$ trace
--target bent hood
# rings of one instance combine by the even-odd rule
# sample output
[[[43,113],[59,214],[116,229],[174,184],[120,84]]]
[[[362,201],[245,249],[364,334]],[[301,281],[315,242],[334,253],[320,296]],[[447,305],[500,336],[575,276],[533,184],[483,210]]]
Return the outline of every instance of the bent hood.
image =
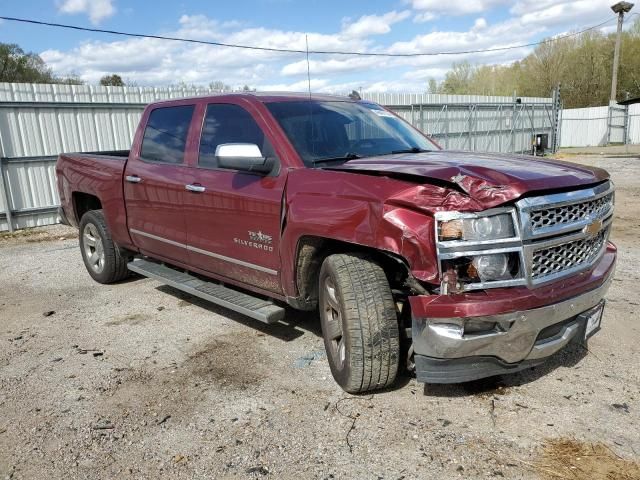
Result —
[[[584,186],[600,182],[609,178],[609,174],[604,170],[556,160],[546,160],[530,156],[506,154],[494,154],[459,151],[442,150],[422,153],[389,155],[352,160],[331,170],[359,171],[399,177],[413,177],[429,179],[450,184],[455,184],[467,194],[486,208],[492,207],[518,198],[529,192],[561,189]]]

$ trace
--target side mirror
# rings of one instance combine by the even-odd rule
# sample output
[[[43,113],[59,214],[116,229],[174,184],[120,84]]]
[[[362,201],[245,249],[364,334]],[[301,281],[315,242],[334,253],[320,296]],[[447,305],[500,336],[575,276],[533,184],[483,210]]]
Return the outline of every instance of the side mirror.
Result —
[[[215,154],[219,167],[229,169],[266,174],[272,171],[273,166],[273,162],[263,156],[258,146],[254,144],[244,143],[231,143],[227,144],[221,144],[217,146]]]

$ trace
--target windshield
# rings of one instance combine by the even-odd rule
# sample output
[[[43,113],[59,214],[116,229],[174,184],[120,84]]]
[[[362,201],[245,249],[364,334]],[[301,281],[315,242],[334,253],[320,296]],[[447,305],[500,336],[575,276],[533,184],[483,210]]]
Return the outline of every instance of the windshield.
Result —
[[[313,166],[321,163],[335,161],[346,161],[357,158],[404,152],[416,152],[432,150],[438,148],[424,136],[406,123],[376,104],[364,102],[328,101],[295,101],[271,103],[266,105],[279,123],[302,159],[307,166]]]

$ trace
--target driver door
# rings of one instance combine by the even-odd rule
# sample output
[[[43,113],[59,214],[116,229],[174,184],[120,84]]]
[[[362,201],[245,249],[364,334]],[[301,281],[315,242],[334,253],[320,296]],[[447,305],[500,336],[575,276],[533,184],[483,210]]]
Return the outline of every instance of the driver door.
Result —
[[[279,254],[281,205],[284,187],[285,174],[279,172],[278,161],[270,140],[252,113],[246,107],[233,103],[212,103],[207,106],[204,116],[197,163],[190,169],[186,179],[188,184],[198,186],[198,191],[185,192],[184,208],[190,264],[203,270],[265,290],[280,293],[280,258]],[[263,175],[219,168],[215,154],[218,144],[247,143],[258,145],[263,155],[274,157],[276,165],[271,175]]]

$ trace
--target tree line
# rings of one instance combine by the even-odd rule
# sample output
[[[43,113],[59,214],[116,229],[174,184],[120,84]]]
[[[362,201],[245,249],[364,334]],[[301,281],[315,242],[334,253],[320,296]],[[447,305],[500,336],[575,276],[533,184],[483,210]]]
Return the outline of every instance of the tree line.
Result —
[[[493,95],[548,97],[557,85],[561,84],[561,96],[565,107],[574,108],[607,105],[610,97],[613,56],[616,33],[605,35],[598,31],[588,31],[576,36],[543,43],[537,46],[534,51],[523,59],[508,65],[475,65],[467,61],[454,64],[439,85],[433,78],[428,81],[428,89],[431,93]],[[631,28],[622,34],[620,62],[618,76],[617,101],[640,97],[640,18],[637,18]]]

